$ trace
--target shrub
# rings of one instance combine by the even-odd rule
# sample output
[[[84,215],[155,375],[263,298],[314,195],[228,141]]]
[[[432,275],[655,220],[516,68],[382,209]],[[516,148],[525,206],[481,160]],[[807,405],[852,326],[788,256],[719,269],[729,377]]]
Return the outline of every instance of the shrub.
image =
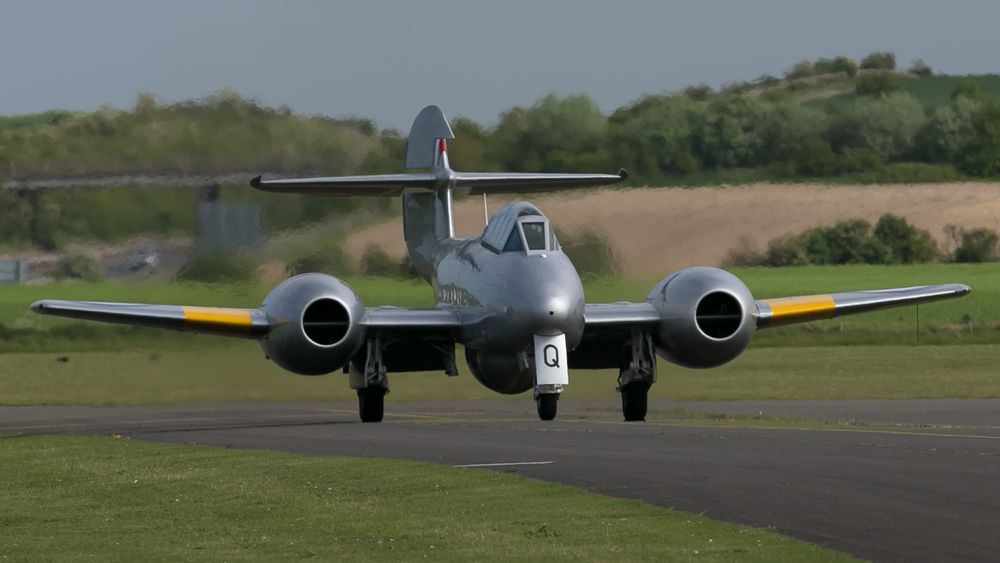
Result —
[[[252,280],[254,276],[254,266],[250,260],[243,256],[230,251],[215,250],[197,255],[183,266],[177,274],[177,280],[212,283],[243,282]]]
[[[96,258],[88,254],[80,253],[72,253],[64,256],[58,261],[52,276],[59,280],[72,279],[87,281],[100,281],[103,277],[102,267],[100,261]]]
[[[401,277],[401,265],[384,250],[380,247],[372,245],[367,247],[361,260],[360,269],[362,274],[366,276],[383,277]]]
[[[938,253],[937,246],[929,232],[918,229],[909,224],[904,218],[889,214],[883,214],[875,225],[873,232],[873,236],[890,250],[891,263],[899,263],[908,264],[929,262],[935,259]]]
[[[896,70],[896,62],[894,53],[886,51],[875,51],[863,58],[860,65],[862,69]]]
[[[620,270],[620,264],[611,244],[603,234],[595,230],[587,229],[573,236],[569,236],[564,233],[558,235],[562,249],[580,274],[603,275],[617,275]]]
[[[880,97],[899,91],[900,87],[896,76],[888,72],[880,72],[862,76],[856,80],[856,92],[859,96]]]
[[[326,273],[339,276],[352,274],[355,270],[353,260],[342,248],[339,244],[332,244],[317,251],[300,257],[289,264],[290,273],[294,275],[315,272]]]
[[[978,263],[992,261],[996,256],[996,246],[1000,238],[995,231],[984,228],[976,228],[971,230],[959,229],[959,236],[961,241],[954,253],[955,262],[972,263]]]
[[[916,59],[911,64],[909,72],[922,78],[933,76],[933,70],[926,62],[921,59]]]

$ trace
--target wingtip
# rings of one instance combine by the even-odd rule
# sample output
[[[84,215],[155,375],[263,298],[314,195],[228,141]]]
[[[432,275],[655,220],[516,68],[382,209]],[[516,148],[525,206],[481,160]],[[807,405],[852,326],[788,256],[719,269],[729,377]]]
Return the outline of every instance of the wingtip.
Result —
[[[35,302],[31,304],[30,308],[33,312],[41,314],[45,313],[44,309],[45,307],[45,301],[41,300]]]
[[[629,172],[624,168],[620,168],[618,172],[618,175],[621,181],[627,180],[629,176]]]
[[[258,175],[250,180],[250,183],[249,183],[251,187],[259,189],[261,187],[262,181],[262,175]]]
[[[959,284],[959,288],[957,292],[960,295],[965,296],[963,295],[968,295],[972,292],[972,288],[970,286],[963,284]]]

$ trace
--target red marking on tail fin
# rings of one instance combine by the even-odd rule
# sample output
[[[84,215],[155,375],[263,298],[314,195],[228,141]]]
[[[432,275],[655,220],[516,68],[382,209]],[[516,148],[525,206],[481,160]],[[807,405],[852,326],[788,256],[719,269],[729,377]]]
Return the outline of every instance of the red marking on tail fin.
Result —
[[[441,153],[445,153],[447,152],[446,143],[446,139],[442,138],[438,138],[439,144],[439,151],[438,149],[439,154]]]

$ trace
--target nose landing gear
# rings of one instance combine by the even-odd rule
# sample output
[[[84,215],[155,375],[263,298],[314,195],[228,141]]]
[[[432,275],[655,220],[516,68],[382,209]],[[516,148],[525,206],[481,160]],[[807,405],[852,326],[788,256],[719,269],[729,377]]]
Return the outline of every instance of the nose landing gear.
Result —
[[[555,419],[557,412],[557,407],[559,395],[558,393],[546,393],[542,394],[538,394],[536,398],[537,411],[540,420],[545,421],[550,421]]]

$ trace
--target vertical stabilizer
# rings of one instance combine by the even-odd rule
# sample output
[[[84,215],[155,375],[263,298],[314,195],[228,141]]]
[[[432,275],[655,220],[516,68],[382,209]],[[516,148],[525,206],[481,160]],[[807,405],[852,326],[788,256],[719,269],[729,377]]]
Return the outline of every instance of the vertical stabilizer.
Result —
[[[454,134],[443,112],[436,105],[431,105],[424,108],[416,117],[411,128],[408,140],[405,167],[410,168],[434,168],[436,163],[439,144],[439,139],[454,139]]]
[[[416,269],[423,278],[430,280],[433,274],[434,248],[437,241],[454,237],[452,214],[452,173],[448,160],[446,140],[454,138],[454,134],[444,114],[436,105],[426,107],[416,116],[408,138],[405,168],[429,168],[438,179],[432,193],[405,193],[403,199],[404,235],[411,258]]]

